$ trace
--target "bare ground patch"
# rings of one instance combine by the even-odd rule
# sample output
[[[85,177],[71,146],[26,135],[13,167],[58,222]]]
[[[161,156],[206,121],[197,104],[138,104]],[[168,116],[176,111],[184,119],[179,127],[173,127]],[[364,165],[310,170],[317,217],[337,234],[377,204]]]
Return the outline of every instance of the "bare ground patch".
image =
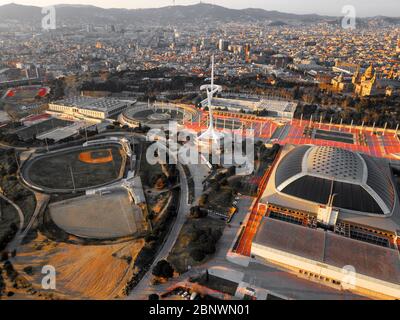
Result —
[[[14,262],[15,269],[26,277],[36,287],[40,287],[42,277],[41,270],[42,266],[47,265],[51,265],[56,268],[57,276],[57,289],[55,294],[70,299],[112,299],[122,295],[122,291],[132,274],[132,267],[138,253],[144,245],[144,240],[136,240],[123,243],[108,245],[88,245],[84,246],[80,245],[65,243],[57,243],[46,238],[39,233],[36,239],[21,248]],[[32,267],[32,275],[25,274],[24,269],[30,266]]]

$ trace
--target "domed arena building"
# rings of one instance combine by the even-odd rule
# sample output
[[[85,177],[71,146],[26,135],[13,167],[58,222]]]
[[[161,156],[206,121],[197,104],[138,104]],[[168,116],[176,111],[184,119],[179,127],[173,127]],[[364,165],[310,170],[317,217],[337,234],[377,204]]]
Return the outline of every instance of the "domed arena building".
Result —
[[[348,290],[372,297],[400,299],[400,239],[400,218],[398,190],[392,167],[398,164],[379,158],[334,147],[306,145],[299,146],[285,145],[282,149],[271,170],[267,186],[258,205],[258,215],[262,217],[255,233],[251,247],[251,255],[253,259],[280,265],[301,277],[343,290]],[[350,269],[352,277],[346,276]]]
[[[304,145],[296,148],[285,155],[277,167],[275,177],[275,187],[278,192],[297,199],[323,205],[328,203],[330,195],[334,195],[333,206],[345,211],[365,215],[391,215],[395,204],[395,190],[391,179],[387,172],[381,170],[377,162],[369,156],[338,148],[320,146],[316,147]]]

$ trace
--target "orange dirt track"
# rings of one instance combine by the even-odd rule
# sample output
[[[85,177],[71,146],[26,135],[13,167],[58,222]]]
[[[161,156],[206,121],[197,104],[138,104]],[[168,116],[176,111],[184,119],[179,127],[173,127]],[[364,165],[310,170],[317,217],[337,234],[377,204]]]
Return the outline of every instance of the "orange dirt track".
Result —
[[[110,149],[106,149],[108,150],[100,150],[84,152],[80,153],[79,158],[80,161],[85,163],[94,164],[99,164],[108,163],[113,161],[113,157]],[[105,155],[101,157],[92,157],[94,156],[92,155],[98,153],[104,153]]]

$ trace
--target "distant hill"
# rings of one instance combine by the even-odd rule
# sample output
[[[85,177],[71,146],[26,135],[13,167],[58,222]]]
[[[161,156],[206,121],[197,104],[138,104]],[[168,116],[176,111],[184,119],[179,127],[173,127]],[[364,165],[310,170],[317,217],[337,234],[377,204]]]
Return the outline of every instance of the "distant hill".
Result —
[[[212,21],[221,22],[230,22],[234,21],[243,22],[277,21],[285,23],[289,21],[300,22],[310,22],[324,19],[325,17],[313,14],[307,15],[299,15],[259,9],[245,9],[241,10],[231,9],[215,5],[200,3],[200,4],[185,6],[169,6],[160,8],[144,9],[105,9],[93,6],[79,5],[56,5],[58,23],[65,23],[69,21],[75,21],[98,24],[111,23],[122,23],[152,25],[150,24],[167,25],[185,23],[208,22]],[[41,8],[37,7],[12,4],[0,6],[0,20],[13,20],[23,22],[37,21],[41,19]]]
[[[27,22],[36,21],[40,19],[41,15],[41,8],[33,6],[27,6],[12,4],[14,3],[0,6],[0,20],[14,20],[20,22]]]
[[[105,9],[93,6],[81,5],[56,5],[57,23],[60,24],[77,23],[84,24],[128,24],[148,26],[151,25],[177,25],[183,23],[195,24],[200,22],[207,23],[214,21],[219,22],[264,22],[274,25],[280,25],[297,23],[314,23],[320,21],[338,21],[338,17],[321,16],[316,14],[308,14],[302,15],[279,12],[253,8],[238,10],[210,4],[200,3],[200,4],[184,6],[169,6],[160,8],[144,9]],[[11,4],[0,6],[0,21],[13,21],[22,23],[39,21],[42,17],[41,12],[41,8],[32,6],[27,6]],[[400,18],[376,17],[372,19],[381,21],[385,24],[400,24]]]

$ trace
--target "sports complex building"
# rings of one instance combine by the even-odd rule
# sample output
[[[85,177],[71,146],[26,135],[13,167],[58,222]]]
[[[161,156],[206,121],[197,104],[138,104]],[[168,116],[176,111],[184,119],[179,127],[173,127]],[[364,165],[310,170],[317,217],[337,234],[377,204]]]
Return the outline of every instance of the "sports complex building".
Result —
[[[251,255],[256,259],[271,261],[288,268],[300,276],[330,285],[349,289],[370,295],[382,297],[400,298],[400,273],[399,246],[400,221],[399,202],[397,186],[388,160],[330,146],[300,145],[285,145],[272,169],[265,189],[258,204],[259,223],[255,228],[255,232],[251,247]]]
[[[95,98],[79,96],[53,102],[49,104],[49,111],[57,112],[72,116],[76,118],[87,118],[103,120],[117,115],[121,113],[126,109],[136,103],[136,100],[122,100],[111,98]]]
[[[269,117],[285,119],[293,119],[298,103],[289,101],[281,100],[265,99],[267,98],[259,99],[239,99],[217,98],[213,98],[213,108],[221,107],[230,111],[235,112],[239,112],[243,111],[248,112],[262,111],[266,112]],[[203,106],[207,106],[207,101],[205,100],[201,102]]]
[[[179,125],[189,124],[198,121],[200,114],[196,108],[192,106],[183,104],[157,103],[150,105],[146,103],[139,103],[132,107],[127,109],[119,115],[118,119],[121,124],[131,127],[138,127],[140,124],[152,128],[167,128],[169,123],[172,121],[176,121]]]

